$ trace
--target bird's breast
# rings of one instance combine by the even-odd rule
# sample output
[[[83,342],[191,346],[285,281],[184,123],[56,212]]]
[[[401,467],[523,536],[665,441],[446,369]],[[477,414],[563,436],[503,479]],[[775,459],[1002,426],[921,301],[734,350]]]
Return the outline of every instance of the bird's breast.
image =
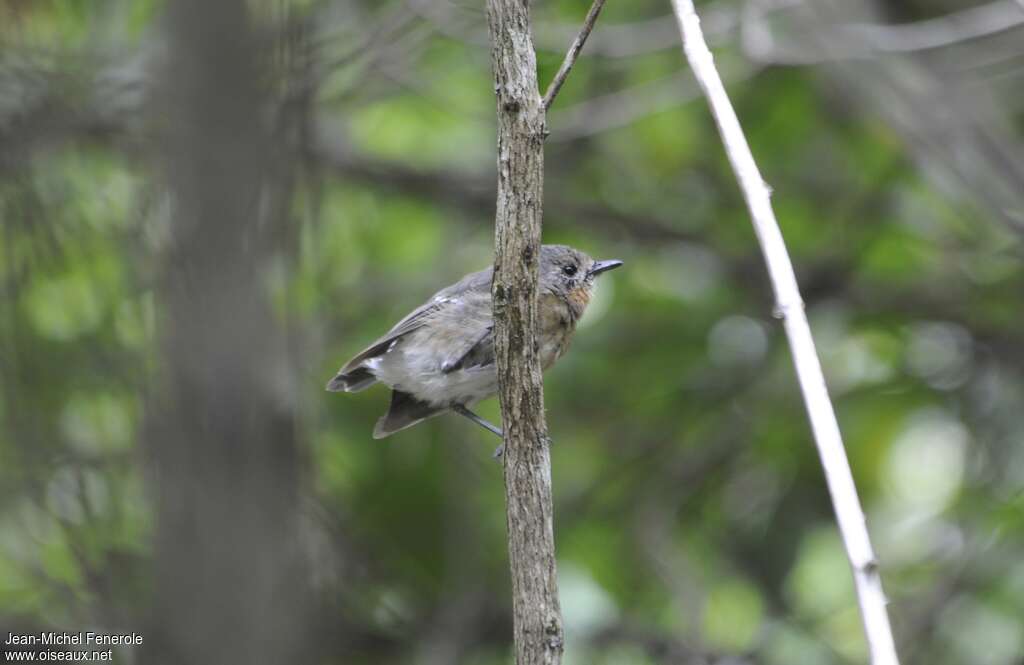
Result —
[[[567,296],[567,300],[569,305],[575,313],[574,318],[578,320],[589,303],[593,290],[585,285],[581,285],[569,290]]]
[[[540,314],[539,354],[542,367],[546,370],[552,366],[565,352],[568,348],[575,331],[577,316],[571,303],[557,296],[548,294],[541,297],[539,302]]]

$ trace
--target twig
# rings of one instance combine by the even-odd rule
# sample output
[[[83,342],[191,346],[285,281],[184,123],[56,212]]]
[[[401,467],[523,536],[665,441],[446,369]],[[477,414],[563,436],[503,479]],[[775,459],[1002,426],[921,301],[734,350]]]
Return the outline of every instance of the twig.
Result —
[[[572,43],[559,69],[544,95],[543,102],[544,110],[548,110],[559,92],[594,26],[606,0],[594,0],[586,16],[580,31]]]
[[[770,202],[770,190],[762,178],[702,34],[692,0],[672,0],[682,37],[685,54],[707,98],[731,164],[741,187],[766,262],[776,301],[777,315],[783,319],[799,381],[853,575],[872,665],[898,665],[878,564],[871,545],[864,517],[812,337],[792,265]]]
[[[560,665],[563,651],[563,630],[556,575],[550,449],[543,403],[543,388],[536,332],[539,326],[538,287],[543,192],[545,116],[536,76],[536,58],[530,32],[529,3],[521,0],[487,0],[498,123],[498,185],[495,230],[495,266],[491,291],[494,314],[494,343],[504,434],[504,471],[509,554],[512,583],[516,665]]]
[[[683,71],[651,81],[638,84],[625,89],[591,98],[554,112],[548,116],[548,127],[553,130],[548,142],[566,142],[592,136],[629,125],[645,117],[690,103],[701,96],[701,92],[689,71]],[[755,63],[739,62],[723,71],[723,76],[731,83],[749,78],[757,73],[761,67]]]
[[[850,36],[863,42],[872,50],[885,53],[911,52],[941,48],[1007,31],[1024,24],[1024,0],[997,0],[988,4],[968,8],[937,17],[910,23],[894,25],[860,24],[850,24],[840,28]]]
[[[778,44],[767,26],[766,15],[775,8],[750,5],[742,33],[744,52],[750,57],[766,63],[806,66],[839,61],[873,58],[883,54],[910,53],[950,48],[1012,30],[1024,25],[1024,14],[1018,4],[1024,5],[1024,0],[997,0],[990,3],[915,22],[892,25],[869,23],[845,23],[820,25],[813,36],[817,38],[814,43]],[[957,55],[957,65],[961,64],[963,56]]]

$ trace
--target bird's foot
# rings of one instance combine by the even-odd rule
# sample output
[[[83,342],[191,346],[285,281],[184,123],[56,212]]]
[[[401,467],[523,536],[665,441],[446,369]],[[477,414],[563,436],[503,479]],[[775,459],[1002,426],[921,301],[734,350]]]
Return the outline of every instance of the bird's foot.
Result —
[[[470,420],[491,432],[500,438],[503,438],[503,433],[501,429],[476,414],[463,405],[459,404],[455,404],[450,408],[456,413]],[[503,456],[504,444],[497,448],[493,454],[493,459],[499,459]]]

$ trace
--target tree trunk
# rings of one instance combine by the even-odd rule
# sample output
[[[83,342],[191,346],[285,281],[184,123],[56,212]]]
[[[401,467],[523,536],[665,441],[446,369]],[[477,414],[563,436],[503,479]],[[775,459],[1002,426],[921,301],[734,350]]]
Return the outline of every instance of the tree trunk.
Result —
[[[263,664],[301,662],[305,659],[302,569],[297,544],[297,480],[299,464],[292,407],[277,388],[287,370],[283,336],[272,314],[262,283],[268,253],[257,223],[268,186],[270,137],[264,123],[266,102],[261,92],[260,56],[243,0],[176,0],[168,4],[167,29],[168,62],[164,65],[160,103],[153,106],[165,131],[166,175],[172,198],[172,221],[158,288],[161,370],[149,409],[147,440],[150,447],[152,493],[156,506],[154,611],[146,640],[144,662],[172,664],[211,663]]]

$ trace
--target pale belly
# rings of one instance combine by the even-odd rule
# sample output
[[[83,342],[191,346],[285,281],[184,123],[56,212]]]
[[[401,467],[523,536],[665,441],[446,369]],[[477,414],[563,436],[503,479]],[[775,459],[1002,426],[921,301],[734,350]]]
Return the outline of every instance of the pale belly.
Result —
[[[493,364],[456,370],[445,373],[441,370],[442,358],[438,355],[414,351],[416,340],[403,340],[370,367],[380,381],[394,389],[409,393],[418,399],[434,406],[447,406],[453,404],[463,404],[468,406],[494,395],[497,391],[497,375]]]
[[[425,330],[421,329],[400,340],[394,347],[382,356],[369,361],[366,365],[382,383],[394,389],[409,393],[418,399],[434,406],[448,406],[452,404],[472,405],[497,393],[498,385],[494,363],[444,373],[440,370],[443,359],[440,354],[424,351],[433,347]],[[550,368],[567,350],[575,327],[571,322],[568,307],[561,301],[542,307],[538,352],[543,370]]]

